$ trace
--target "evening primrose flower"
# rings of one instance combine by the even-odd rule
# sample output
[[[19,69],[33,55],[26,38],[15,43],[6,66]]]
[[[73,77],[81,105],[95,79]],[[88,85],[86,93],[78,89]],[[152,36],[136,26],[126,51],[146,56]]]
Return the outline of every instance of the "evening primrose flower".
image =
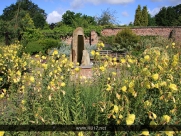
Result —
[[[141,135],[148,136],[149,136],[149,131],[146,129],[144,129],[141,134]]]
[[[78,68],[77,66],[74,70],[77,72],[81,71],[80,70],[79,66]]]
[[[128,114],[128,116],[126,118],[126,124],[128,125],[132,125],[133,124],[135,119],[135,115],[133,114]]]
[[[152,79],[155,81],[158,80],[159,76],[157,73],[152,75]]]
[[[116,113],[118,113],[119,109],[117,105],[114,105],[113,111]]]
[[[172,84],[172,82],[169,86],[170,89],[174,91],[177,91],[178,89],[176,84]]]
[[[91,52],[92,57],[93,56],[95,55],[95,51],[93,49]]]
[[[150,57],[151,56],[148,55],[144,56],[144,60],[147,61],[151,60],[150,59]]]
[[[99,52],[95,52],[95,55],[99,56],[101,54]]]
[[[57,55],[58,54],[58,50],[54,50],[53,55]]]
[[[6,131],[0,131],[0,136],[3,136],[5,132]]]
[[[116,74],[116,72],[112,72],[112,75],[115,76]]]
[[[64,87],[66,85],[63,81],[61,84],[61,87]]]
[[[106,90],[109,91],[112,89],[111,85],[107,84],[107,86]]]
[[[124,86],[120,89],[124,92],[126,92],[127,88],[128,87]]]
[[[102,65],[99,69],[103,72],[105,71],[105,67],[103,66]]]
[[[32,82],[36,81],[35,80],[33,76],[30,76],[29,80]]]
[[[172,128],[168,127],[166,127],[165,134],[168,136],[173,136],[175,132],[174,132]]]
[[[119,60],[122,62],[120,63],[124,63],[122,64],[126,63],[126,60],[124,59]]]
[[[78,136],[84,136],[83,132],[82,131],[78,133]]]
[[[167,115],[163,115],[162,117],[162,121],[167,123],[170,122],[171,117]]]

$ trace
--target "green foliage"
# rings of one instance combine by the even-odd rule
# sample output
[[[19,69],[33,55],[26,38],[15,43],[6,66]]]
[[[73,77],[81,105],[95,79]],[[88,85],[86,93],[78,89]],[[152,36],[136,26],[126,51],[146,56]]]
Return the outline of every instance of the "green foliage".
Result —
[[[60,42],[58,47],[51,50],[49,50],[48,54],[51,55],[53,54],[54,50],[58,50],[58,54],[61,55],[65,54],[67,58],[68,56],[69,58],[71,50],[71,46],[64,43],[65,42]]]
[[[42,40],[41,40],[30,42],[27,44],[25,48],[25,52],[30,54],[33,55],[31,54],[36,54],[40,52],[43,54],[47,54],[48,49],[53,48],[55,48],[60,46],[62,45],[59,45],[57,40],[51,39],[44,39]]]
[[[32,18],[36,28],[43,28],[46,21],[45,18],[46,18],[46,14],[44,10],[38,7],[39,6],[35,4],[30,0],[20,0],[18,1],[14,4],[12,4],[4,9],[1,18],[6,21],[10,21],[14,18],[18,16],[19,12],[23,11],[21,10],[28,12],[31,18]],[[38,17],[38,21],[37,19]]]
[[[173,7],[172,6],[166,7],[161,8],[161,9],[155,16],[156,24],[159,26],[180,26],[181,24],[180,16],[181,10],[181,4],[178,5]]]
[[[69,26],[74,27],[72,28],[82,27],[86,28],[87,27],[90,25],[95,25],[96,23],[94,18],[90,16],[84,15],[81,14],[83,13],[75,13],[69,10],[67,11],[62,16],[62,23]]]
[[[142,17],[141,6],[139,4],[136,10],[135,18],[134,22],[134,26],[141,26],[142,22]]]
[[[122,31],[118,32],[116,36],[115,37],[115,43],[119,43],[118,44],[114,44],[112,48],[114,50],[119,50],[117,51],[124,49],[125,51],[125,49],[129,51],[130,50],[133,48],[135,48],[137,42],[138,43],[140,41],[140,37],[133,33],[131,29],[127,28],[123,29]]]
[[[156,24],[155,17],[152,17],[151,14],[148,13],[148,26],[156,26]]]
[[[147,26],[148,24],[148,13],[147,6],[144,6],[142,10],[140,5],[139,4],[136,10],[134,22],[134,26]]]
[[[115,42],[115,36],[113,35],[111,36],[101,36],[100,39],[103,43],[111,45]]]
[[[142,22],[142,26],[148,26],[148,13],[147,6],[144,6],[142,10],[142,19],[141,24]]]
[[[25,32],[22,34],[22,38],[21,43],[25,46],[30,42],[36,41],[43,38],[44,36],[39,29],[31,29],[27,28]]]

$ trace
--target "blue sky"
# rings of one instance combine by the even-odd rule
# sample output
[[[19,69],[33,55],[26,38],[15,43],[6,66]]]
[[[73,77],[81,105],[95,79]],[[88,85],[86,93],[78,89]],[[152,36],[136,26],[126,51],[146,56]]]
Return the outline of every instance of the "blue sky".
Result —
[[[134,19],[135,11],[138,5],[142,5],[140,7],[147,6],[149,13],[154,16],[155,14],[159,12],[160,8],[169,6],[174,6],[180,4],[181,4],[181,0],[30,0],[34,3],[37,4],[40,8],[44,9],[47,14],[47,22],[50,23],[55,23],[61,21],[61,16],[68,10],[70,10],[76,13],[80,13],[85,14],[91,16],[100,16],[102,12],[103,11],[109,8],[110,11],[116,11],[115,17],[120,25],[127,24],[134,21]],[[3,9],[8,6],[9,6],[14,3],[18,0],[1,0],[0,7],[0,16],[3,12]]]

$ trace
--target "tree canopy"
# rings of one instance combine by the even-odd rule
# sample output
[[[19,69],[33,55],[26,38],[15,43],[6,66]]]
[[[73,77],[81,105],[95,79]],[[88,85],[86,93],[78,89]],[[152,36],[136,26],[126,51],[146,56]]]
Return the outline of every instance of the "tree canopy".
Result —
[[[33,21],[36,28],[43,28],[46,22],[46,17],[47,15],[44,10],[38,7],[39,6],[35,4],[30,0],[16,0],[18,1],[14,4],[12,4],[4,9],[3,12],[3,13],[0,18],[5,21],[11,21],[15,18],[17,18],[17,17],[21,11],[25,11],[28,12]]]
[[[134,22],[134,26],[148,26],[148,13],[147,6],[144,6],[142,10],[140,5],[139,4],[136,10]]]
[[[161,8],[159,12],[155,15],[155,20],[157,25],[160,26],[180,26],[181,24],[181,4],[173,7],[172,6],[166,7]]]

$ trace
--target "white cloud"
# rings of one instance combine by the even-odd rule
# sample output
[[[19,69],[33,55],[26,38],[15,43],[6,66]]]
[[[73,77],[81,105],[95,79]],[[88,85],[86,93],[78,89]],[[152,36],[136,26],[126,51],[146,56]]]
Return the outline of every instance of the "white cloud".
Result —
[[[181,1],[179,0],[169,0],[169,2],[171,2],[173,4],[178,5],[176,4],[181,4]]]
[[[84,5],[82,4],[88,3],[92,3],[96,5],[104,3],[111,4],[125,4],[123,5],[128,4],[135,1],[133,0],[73,0],[71,3],[72,8],[78,8],[82,6]]]
[[[149,8],[148,11],[151,15],[151,16],[155,16],[160,10],[160,8],[158,7],[151,10]]]
[[[122,16],[127,17],[129,16],[128,12],[125,11],[121,13]]]
[[[49,13],[47,17],[47,20],[46,20],[49,24],[54,23],[61,21],[62,17],[62,14],[60,14],[56,11],[52,11],[54,12]]]

